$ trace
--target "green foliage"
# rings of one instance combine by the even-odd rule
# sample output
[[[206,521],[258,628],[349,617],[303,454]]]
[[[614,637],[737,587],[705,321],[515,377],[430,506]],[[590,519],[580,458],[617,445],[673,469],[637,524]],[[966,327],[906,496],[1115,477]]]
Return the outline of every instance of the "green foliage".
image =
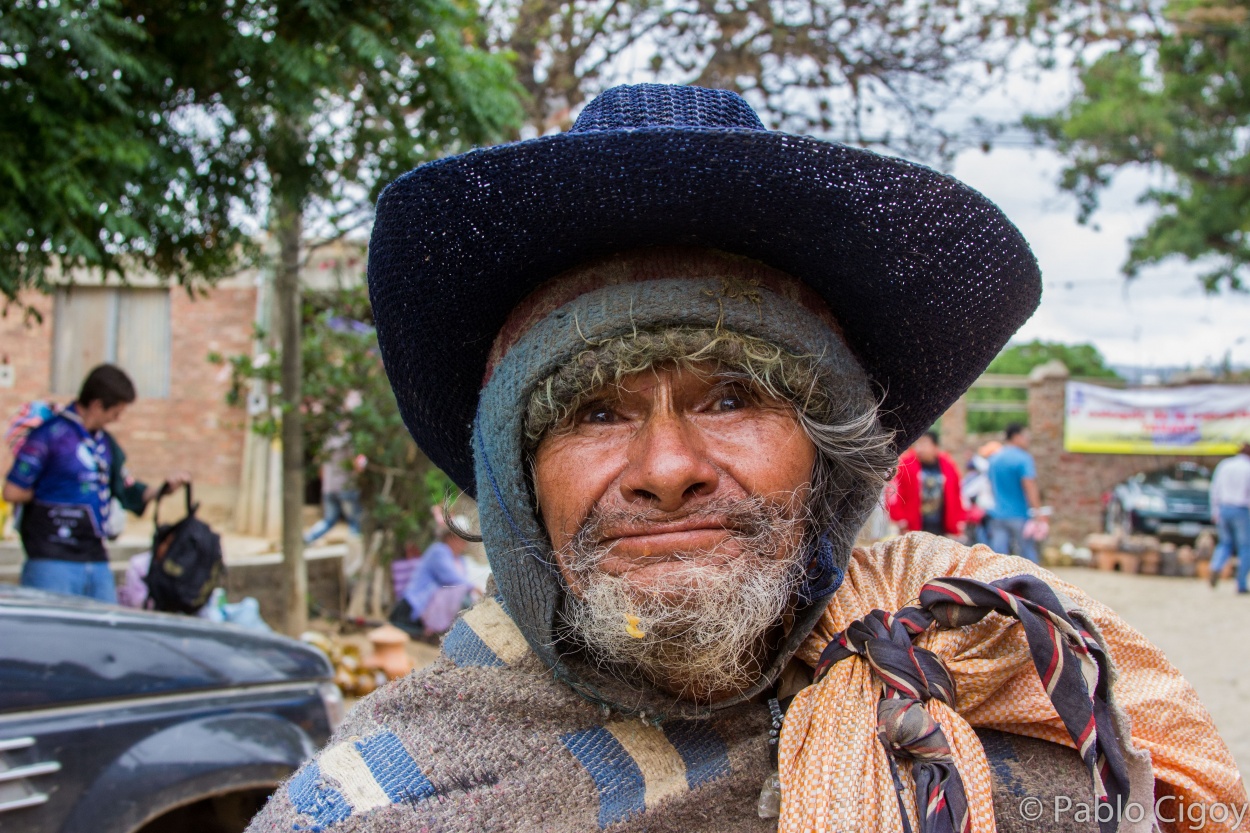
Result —
[[[1201,280],[1208,291],[1247,289],[1250,259],[1250,148],[1244,139],[1250,124],[1250,16],[1245,4],[1226,0],[1156,0],[1147,7],[1154,25],[1101,29],[1101,56],[1080,66],[1078,95],[1061,112],[1029,122],[1040,133],[1054,140],[1069,160],[1060,184],[1078,197],[1082,222],[1096,210],[1100,194],[1120,168],[1147,165],[1163,175],[1141,198],[1158,210],[1146,232],[1132,241],[1124,272],[1131,278],[1144,267],[1175,256],[1207,266]]]
[[[1026,375],[1035,368],[1052,360],[1063,362],[1073,377],[1120,379],[1119,375],[1111,368],[1106,365],[1104,357],[1093,344],[1079,344],[1073,345],[1035,340],[1022,344],[1008,345],[987,367],[987,373],[1000,374]]]
[[[362,454],[367,465],[356,476],[365,517],[363,527],[383,532],[390,544],[381,550],[394,556],[406,543],[425,544],[432,533],[431,508],[459,492],[446,475],[431,464],[415,445],[402,421],[395,398],[381,362],[366,289],[361,287],[307,296],[303,309],[303,415],[311,477],[316,475],[328,442],[339,434],[348,436],[353,456]],[[263,354],[256,359],[246,356],[210,356],[216,364],[228,363],[232,370],[231,402],[238,405],[255,385],[272,394],[278,383],[278,365]],[[253,430],[267,437],[278,436],[282,412],[276,407],[254,419]]]
[[[504,134],[518,117],[516,90],[505,57],[486,54],[475,47],[476,7],[456,0],[371,0],[367,2],[212,0],[195,4],[160,4],[163,49],[176,57],[183,81],[214,111],[232,143],[247,147],[249,158],[261,164],[257,179],[274,198],[307,209],[311,199],[321,200],[326,222],[336,230],[340,221],[361,219],[360,209],[369,207],[383,185],[418,163]]]
[[[90,267],[120,274],[124,268],[149,270],[183,279],[194,274],[210,278],[221,275],[246,248],[243,236],[228,214],[244,194],[243,160],[234,148],[218,148],[210,165],[200,140],[187,125],[191,100],[184,91],[168,86],[165,66],[153,57],[152,35],[119,0],[16,0],[0,12],[0,182],[0,295],[11,301],[24,286],[44,289],[55,264],[67,269]]]
[[[1052,360],[1059,360],[1066,366],[1073,377],[1119,379],[1119,375],[1107,365],[1101,353],[1091,344],[1071,345],[1035,340],[1027,343],[1009,345],[989,364],[986,373],[991,374],[1026,376],[1035,368]],[[967,431],[971,434],[1001,433],[1012,422],[1027,423],[1027,390],[1023,388],[976,387],[968,390],[967,402],[1019,403],[1019,411],[993,412],[969,410]]]
[[[217,277],[235,268],[274,205],[311,213],[309,227],[325,238],[362,226],[381,186],[422,161],[506,134],[518,118],[517,90],[506,58],[476,48],[476,6],[460,0],[207,0],[173,4],[160,0],[15,0],[0,12],[0,252],[0,292],[11,298],[24,286],[44,287],[55,269],[87,266],[117,272],[145,269],[184,280]]]

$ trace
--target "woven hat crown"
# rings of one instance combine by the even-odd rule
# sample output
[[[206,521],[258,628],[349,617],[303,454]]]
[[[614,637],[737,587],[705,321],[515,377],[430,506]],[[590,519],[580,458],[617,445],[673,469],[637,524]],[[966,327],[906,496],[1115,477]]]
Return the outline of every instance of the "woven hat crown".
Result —
[[[761,119],[741,96],[731,91],[657,84],[640,84],[614,87],[602,93],[587,104],[569,132],[573,133],[658,127],[681,128],[766,130]]]
[[[465,489],[477,492],[470,432],[495,339],[519,303],[540,285],[576,266],[614,254],[664,246],[698,247],[748,258],[795,277],[822,298],[873,383],[883,391],[882,420],[902,448],[930,426],[981,372],[1038,304],[1041,286],[1037,264],[1019,232],[988,199],[941,173],[871,151],[767,130],[745,99],[731,91],[647,84],[608,89],[587,104],[572,130],[438,160],[400,177],[380,197],[369,249],[369,283],[381,349],[406,425],[431,459]],[[431,362],[428,356],[445,354],[455,360]]]

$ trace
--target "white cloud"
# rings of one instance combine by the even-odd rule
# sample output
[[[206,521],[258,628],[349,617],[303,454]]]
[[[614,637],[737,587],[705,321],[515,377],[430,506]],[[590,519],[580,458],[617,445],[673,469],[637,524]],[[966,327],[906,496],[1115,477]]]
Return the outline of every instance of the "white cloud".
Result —
[[[1195,277],[1199,270],[1179,259],[1148,270],[1130,283],[1120,273],[1130,238],[1146,228],[1152,210],[1135,202],[1150,176],[1142,171],[1129,171],[1119,176],[1105,195],[1090,227],[1077,224],[1075,202],[1059,193],[1056,183],[1062,160],[1052,151],[1041,149],[1000,148],[985,154],[973,150],[958,156],[952,174],[994,200],[1025,235],[1041,264],[1044,286],[1041,307],[1020,331],[1018,338],[1094,343],[1112,363],[1162,366],[1199,365],[1221,361],[1228,350],[1235,364],[1250,365],[1250,296],[1237,294],[1206,295]]]

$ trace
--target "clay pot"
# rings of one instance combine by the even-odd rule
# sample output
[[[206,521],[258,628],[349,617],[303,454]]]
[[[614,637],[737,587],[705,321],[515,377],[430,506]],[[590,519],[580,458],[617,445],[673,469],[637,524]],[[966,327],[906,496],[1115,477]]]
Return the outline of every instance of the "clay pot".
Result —
[[[1120,551],[1099,551],[1094,554],[1096,568],[1101,570],[1114,572],[1115,571],[1132,574],[1136,574],[1139,570],[1139,555]]]
[[[413,661],[406,651],[407,644],[411,641],[409,635],[393,625],[385,625],[370,632],[367,636],[374,649],[374,653],[369,662],[370,666],[382,670],[391,681],[405,676],[414,669]]]
[[[1118,540],[1117,536],[1104,534],[1089,534],[1085,540],[1085,546],[1091,550],[1096,552],[1101,551],[1113,551],[1117,548]]]
[[[1180,574],[1178,552],[1175,544],[1167,543],[1161,545],[1160,552],[1160,566],[1159,571],[1161,575],[1168,576],[1177,576]]]

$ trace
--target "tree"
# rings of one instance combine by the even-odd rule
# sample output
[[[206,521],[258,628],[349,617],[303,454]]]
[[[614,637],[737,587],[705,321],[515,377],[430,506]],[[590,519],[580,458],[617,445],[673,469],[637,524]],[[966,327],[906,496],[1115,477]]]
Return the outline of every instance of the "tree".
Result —
[[[1091,344],[1072,345],[1036,340],[1027,343],[1007,345],[988,367],[986,373],[1019,376],[1026,376],[1036,367],[1053,360],[1062,361],[1073,377],[1114,379],[1121,378],[1115,370],[1107,366],[1105,360],[1096,347]],[[977,435],[1001,431],[1011,422],[1024,422],[1027,414],[1027,390],[1020,388],[986,387],[974,387],[967,392],[968,402],[1019,403],[1018,411],[970,411],[968,418],[968,431]]]
[[[1087,30],[1082,39],[1098,47],[1098,58],[1080,63],[1077,95],[1058,113],[1029,120],[1038,133],[1051,139],[1068,159],[1060,185],[1078,197],[1080,219],[1087,222],[1097,208],[1100,195],[1119,169],[1143,165],[1159,174],[1159,180],[1140,197],[1158,210],[1146,232],[1132,240],[1123,271],[1130,278],[1145,267],[1175,256],[1207,265],[1200,279],[1208,291],[1247,289],[1250,263],[1250,148],[1244,138],[1250,126],[1250,13],[1245,4],[1226,0],[1152,0],[1140,6],[1105,4],[1104,25]]]
[[[214,107],[222,128],[251,150],[248,156],[260,171],[280,252],[275,284],[281,363],[283,503],[282,543],[288,578],[287,631],[302,631],[306,617],[306,576],[302,556],[302,511],[305,456],[301,406],[302,364],[299,278],[306,211],[318,204],[328,234],[334,236],[367,219],[377,190],[404,170],[447,150],[495,138],[510,126],[516,105],[507,64],[472,47],[476,19],[471,9],[448,0],[337,2],[333,0],[288,0],[276,3],[222,1],[167,10],[159,32],[152,37],[180,55],[188,85]]]
[[[203,154],[202,140],[187,128],[194,102],[183,90],[165,88],[169,74],[161,61],[152,61],[150,35],[119,0],[99,0],[95,3],[17,0],[0,12],[0,179],[0,295],[12,303],[23,288],[47,289],[49,275],[89,267],[115,274],[142,269],[184,281],[214,278],[229,270],[248,241],[247,231],[229,215],[245,196],[244,161],[239,147],[218,146],[211,166]]]
[[[340,435],[348,437],[350,448],[366,465],[355,476],[360,493],[364,563],[352,588],[347,611],[362,616],[370,603],[372,616],[380,616],[381,599],[372,591],[382,583],[376,579],[389,562],[404,555],[408,546],[424,546],[434,533],[430,509],[456,491],[450,480],[427,459],[407,432],[381,361],[367,292],[364,285],[306,296],[301,317],[305,337],[302,343],[303,395],[301,406],[310,460],[315,468],[327,441]],[[213,357],[214,363],[230,362],[233,382],[229,400],[234,404],[241,402],[254,381],[273,389],[280,382],[278,366],[266,361],[255,362],[251,356]],[[255,421],[253,429],[270,437],[280,434],[282,418],[272,412]]]
[[[518,78],[527,91],[526,120],[530,130],[539,134],[570,125],[572,115],[584,100],[614,83],[654,80],[735,89],[748,97],[771,127],[803,133],[812,132],[859,144],[883,144],[918,155],[950,154],[958,140],[952,127],[935,117],[948,102],[968,99],[1002,68],[1023,27],[1021,22],[1031,4],[959,0],[728,0],[629,0],[489,0],[483,5],[493,41],[515,52]]]
[[[1073,377],[1120,379],[1119,374],[1106,364],[1104,357],[1094,345],[1088,343],[1071,345],[1062,343],[1034,340],[1028,343],[1007,345],[989,365],[986,373],[997,374],[1026,375],[1040,365],[1056,360],[1063,362]]]
[[[17,284],[44,282],[49,269],[76,262],[123,271],[131,262],[191,279],[222,273],[242,254],[232,245],[259,219],[276,239],[275,300],[282,357],[283,544],[289,587],[286,630],[299,632],[306,617],[300,517],[304,462],[302,419],[299,274],[306,226],[321,238],[340,236],[366,223],[379,187],[413,165],[467,145],[496,139],[512,128],[518,112],[511,71],[503,57],[477,49],[477,10],[457,0],[201,0],[192,4],[156,0],[38,0],[50,13],[29,23],[25,35],[40,48],[3,46],[4,83],[14,79],[11,101],[27,112],[26,123],[37,126],[58,108],[68,114],[63,130],[87,135],[63,161],[81,181],[82,205],[97,203],[106,226],[132,214],[157,217],[144,229],[125,224],[91,238],[100,223],[81,230],[82,210],[49,229],[41,238],[14,227],[32,240],[13,245],[27,270]],[[101,177],[89,169],[97,164],[89,149],[116,136],[124,139],[144,120],[167,125],[167,131],[141,131],[132,165],[134,176]],[[98,134],[71,118],[83,98],[96,104],[108,127]],[[37,88],[41,78],[72,74],[63,98]],[[196,198],[203,179],[229,186],[220,199]],[[52,24],[81,36],[38,40],[40,31]],[[23,169],[0,149],[0,169],[12,177]],[[172,141],[182,144],[180,154],[157,150]],[[173,227],[180,217],[188,220],[187,233]],[[162,200],[173,207],[146,207]]]

